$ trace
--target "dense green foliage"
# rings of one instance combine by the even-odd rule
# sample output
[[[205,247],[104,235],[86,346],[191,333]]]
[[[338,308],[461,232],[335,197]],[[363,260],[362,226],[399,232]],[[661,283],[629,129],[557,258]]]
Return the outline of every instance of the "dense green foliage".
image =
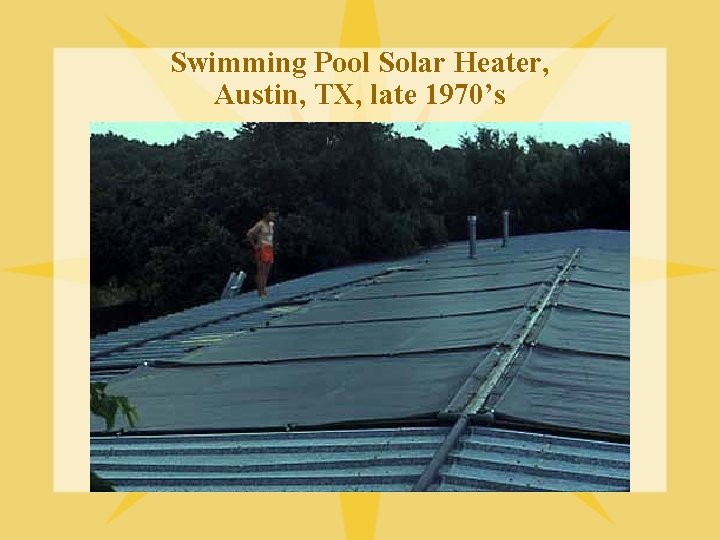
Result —
[[[424,140],[396,135],[391,125],[364,123],[247,123],[230,139],[219,133],[204,132],[167,146],[151,145],[111,134],[91,136],[91,277],[97,306],[130,301],[145,319],[218,298],[229,272],[240,267],[252,274],[252,253],[244,240],[245,232],[260,216],[263,206],[274,205],[281,211],[276,228],[279,247],[271,282],[355,261],[405,255],[424,247],[466,237],[466,214],[477,213],[479,237],[499,236],[501,209],[511,209],[514,234],[592,227],[629,229],[629,146],[605,136],[570,147],[528,139],[523,146],[514,134],[503,138],[497,131],[484,129],[460,141],[460,147],[433,150]]]

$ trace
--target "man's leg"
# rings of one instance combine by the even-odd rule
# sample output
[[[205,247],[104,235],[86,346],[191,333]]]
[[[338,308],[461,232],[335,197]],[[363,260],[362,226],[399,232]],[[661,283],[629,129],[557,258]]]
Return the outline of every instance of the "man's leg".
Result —
[[[266,290],[267,284],[269,277],[270,272],[272,264],[273,263],[267,263],[266,266],[264,281],[265,290]],[[267,290],[266,293],[267,295]]]
[[[261,261],[260,266],[260,283],[259,285],[260,289],[260,293],[263,297],[266,293],[267,273],[267,263]]]
[[[256,266],[255,282],[258,295],[262,296],[263,292],[263,280],[262,282],[263,263],[258,259]]]

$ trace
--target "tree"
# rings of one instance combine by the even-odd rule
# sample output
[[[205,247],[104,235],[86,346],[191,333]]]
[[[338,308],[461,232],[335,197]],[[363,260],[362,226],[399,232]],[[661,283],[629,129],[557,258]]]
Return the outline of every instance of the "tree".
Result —
[[[283,280],[338,265],[401,256],[451,240],[467,238],[466,215],[477,214],[480,237],[499,237],[502,210],[510,209],[514,233],[533,233],[585,227],[629,228],[629,146],[605,135],[570,146],[528,138],[521,145],[516,135],[483,128],[461,139],[459,147],[434,150],[423,139],[399,136],[388,123],[244,123],[232,138],[208,130],[166,146],[148,144],[111,134],[91,136],[91,260],[92,308],[133,305],[126,313],[149,319],[218,298],[229,272],[242,268],[250,275],[246,287],[252,287],[253,254],[244,241],[245,233],[268,204],[281,210],[276,226],[279,242],[273,279]]]

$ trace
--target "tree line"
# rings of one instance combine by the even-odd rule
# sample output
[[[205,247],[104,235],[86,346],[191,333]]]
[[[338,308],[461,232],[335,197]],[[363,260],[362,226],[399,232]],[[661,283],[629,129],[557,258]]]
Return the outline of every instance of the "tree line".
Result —
[[[339,265],[411,254],[422,248],[466,238],[466,215],[478,215],[478,237],[498,237],[503,209],[511,210],[514,235],[581,228],[629,229],[629,146],[605,135],[570,146],[528,138],[522,144],[515,133],[503,136],[496,130],[480,128],[474,135],[462,137],[458,146],[434,150],[422,139],[397,135],[390,123],[245,123],[230,138],[219,132],[205,131],[168,145],[148,144],[113,134],[91,136],[91,298],[92,334],[217,299],[231,270],[242,268],[253,277],[253,254],[244,240],[246,230],[259,218],[264,206],[274,206],[281,212],[276,225],[278,246],[274,282]]]

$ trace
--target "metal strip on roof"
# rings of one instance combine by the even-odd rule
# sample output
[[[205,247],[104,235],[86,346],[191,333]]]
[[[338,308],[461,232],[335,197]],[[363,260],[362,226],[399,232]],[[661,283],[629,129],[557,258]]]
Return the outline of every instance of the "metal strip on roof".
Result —
[[[429,428],[402,428],[343,431],[252,433],[226,435],[96,438],[91,438],[91,467],[103,477],[113,482],[119,491],[408,491],[448,429],[444,427]]]
[[[96,437],[91,439],[91,468],[112,482],[119,491],[409,491],[449,431],[449,427],[405,427],[336,431],[255,433],[189,436],[119,437]],[[589,440],[582,440],[471,425],[441,469],[439,481],[429,487],[436,491],[524,491],[547,490],[570,491],[627,491],[629,487],[629,446]]]
[[[629,445],[610,443],[592,440],[567,438],[537,433],[529,433],[477,426],[471,426],[468,433],[461,437],[456,448],[451,452],[447,462],[440,470],[440,480],[429,489],[439,491],[627,491],[630,487],[629,474]]]

